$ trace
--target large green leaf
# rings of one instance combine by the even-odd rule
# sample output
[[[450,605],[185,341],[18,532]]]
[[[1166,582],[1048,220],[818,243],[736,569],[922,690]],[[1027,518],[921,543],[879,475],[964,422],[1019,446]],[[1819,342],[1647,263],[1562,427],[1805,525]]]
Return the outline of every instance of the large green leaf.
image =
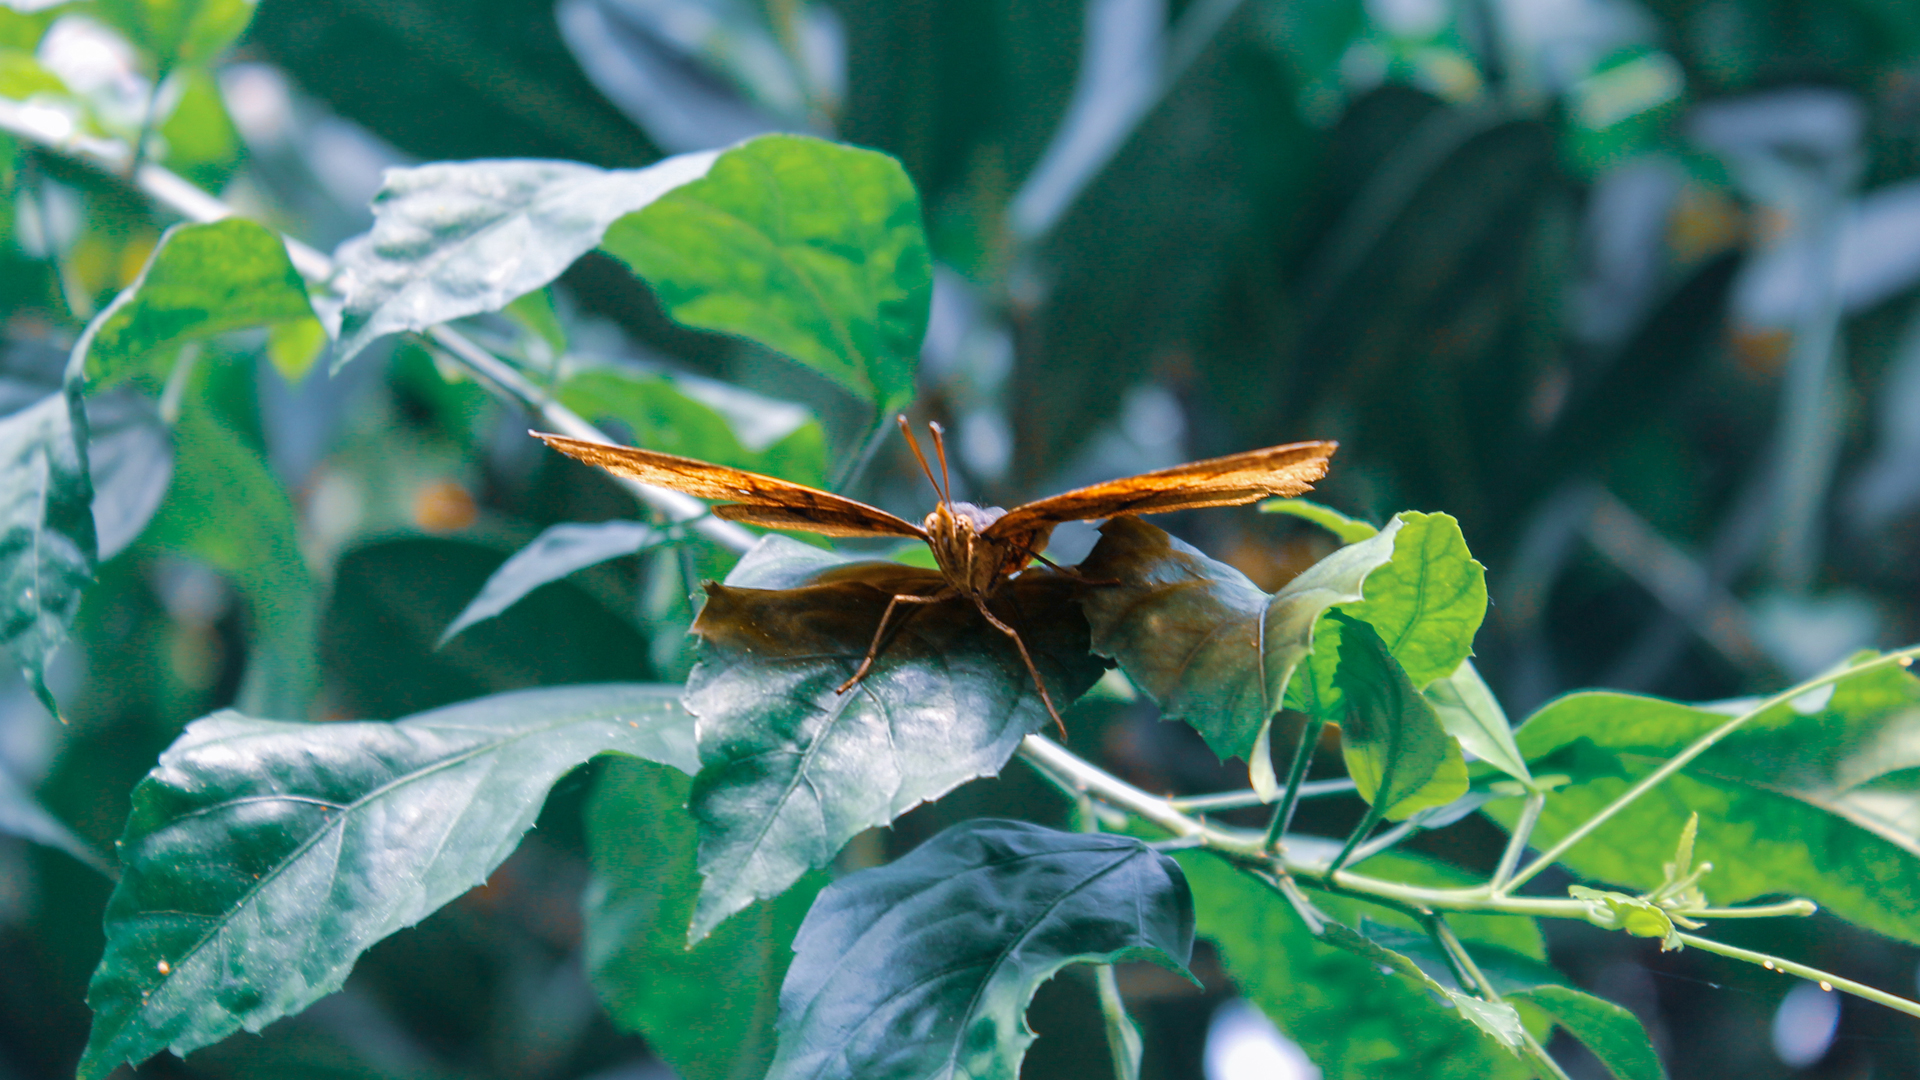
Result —
[[[1618,1080],[1666,1080],[1666,1072],[1643,1027],[1632,1013],[1618,1005],[1565,986],[1543,985],[1512,992],[1511,996],[1524,1000],[1544,1012],[1592,1051]]]
[[[1373,626],[1417,689],[1454,672],[1468,656],[1487,604],[1484,569],[1468,552],[1457,522],[1450,515],[1407,511],[1394,518],[1401,526],[1393,540],[1391,560],[1365,578],[1365,600],[1342,604],[1338,610]],[[1308,669],[1312,677],[1295,680],[1288,690],[1288,705],[1336,721],[1344,712],[1334,674],[1341,627],[1325,620],[1316,632],[1316,651]]]
[[[133,792],[131,814],[119,848],[124,874],[105,911],[106,949],[87,996],[97,1015],[78,1075],[93,1080],[167,1048],[181,1054],[297,1011],[340,986],[358,955],[379,940],[425,916],[487,877],[531,826],[556,778],[596,754],[615,751],[690,769],[694,763],[689,720],[670,687],[607,685],[525,691],[466,702],[394,722],[291,723],[222,712],[192,723]]]
[[[1119,582],[1087,589],[1083,600],[1096,651],[1117,661],[1129,679],[1161,705],[1167,719],[1183,719],[1197,729],[1220,758],[1239,756],[1248,761],[1254,788],[1271,797],[1278,789],[1267,750],[1271,718],[1280,709],[1292,675],[1313,647],[1316,620],[1332,605],[1361,601],[1363,581],[1392,557],[1401,522],[1397,519],[1376,537],[1343,547],[1298,575],[1277,593],[1269,596],[1236,570],[1135,517],[1119,517],[1102,526],[1102,539],[1079,568],[1088,578]]]
[[[1373,1080],[1380,1077],[1417,1077],[1423,1080],[1480,1080],[1527,1077],[1527,1070],[1505,1048],[1462,1017],[1404,956],[1375,959],[1366,939],[1340,923],[1328,923],[1329,933],[1342,933],[1344,948],[1317,938],[1288,904],[1262,885],[1216,859],[1203,855],[1183,855],[1180,860],[1193,887],[1198,934],[1213,940],[1238,988],[1308,1054],[1327,1080]]]
[[[1337,611],[1329,612],[1328,625],[1342,627],[1333,686],[1341,691],[1345,707],[1341,719],[1343,756],[1360,796],[1372,806],[1376,815],[1400,821],[1421,810],[1446,804],[1464,794],[1469,784],[1465,762],[1456,741],[1446,733],[1430,703],[1422,697],[1371,626]]]
[[[1055,831],[1022,822],[978,819],[951,827],[892,864],[850,874],[821,893],[794,943],[795,957],[780,994],[780,1047],[767,1080],[959,1080],[1015,1080],[1032,1034],[1023,1022],[1026,1008],[1038,986],[1068,964],[1147,958],[1184,974],[1193,939],[1193,900],[1178,864],[1133,838]]]
[[[245,30],[252,17],[257,0],[95,0],[94,8],[104,19],[121,31],[152,60],[158,73],[164,75],[179,65],[204,63],[212,59]]]
[[[617,520],[592,523],[565,523],[549,527],[509,558],[488,578],[480,593],[464,608],[438,639],[441,646],[471,625],[501,613],[536,588],[598,563],[651,548],[664,540],[663,534],[641,523]]]
[[[290,261],[281,236],[246,219],[232,218],[205,224],[182,224],[167,230],[138,279],[92,322],[81,347],[87,375],[108,385],[136,375],[162,373],[178,347],[189,341],[248,327],[277,325],[315,318],[305,287]]]
[[[36,695],[52,710],[58,711],[45,681],[46,666],[67,635],[87,583],[92,579],[97,550],[86,448],[86,417],[77,389],[58,390],[0,420],[0,597],[0,635],[12,660],[21,667]]]
[[[706,878],[692,928],[695,941],[754,899],[779,894],[811,867],[825,866],[849,838],[976,777],[997,773],[1025,735],[1048,723],[1048,716],[1015,646],[963,599],[905,608],[867,679],[845,695],[835,692],[862,660],[891,596],[903,590],[929,595],[945,583],[939,573],[896,563],[852,563],[785,537],[768,537],[739,563],[724,585],[709,585],[707,605],[693,628],[701,639],[701,657],[687,683],[687,706],[698,716],[702,769],[694,782],[691,809],[701,828],[700,867]],[[1103,665],[1089,653],[1085,620],[1074,602],[1079,583],[1065,575],[1030,570],[1001,586],[990,602],[997,616],[1020,632],[1055,703],[1063,709],[1097,680]]]
[[[389,171],[373,205],[373,230],[340,246],[334,287],[347,298],[334,365],[345,364],[380,335],[420,330],[450,320],[500,309],[557,278],[578,258],[595,247],[614,220],[703,175],[718,156],[713,151],[670,158],[644,169],[611,171],[563,161],[501,160],[435,164]]]
[[[617,759],[603,766],[590,803],[588,826],[594,872],[585,900],[587,960],[591,979],[618,1026],[645,1034],[649,1045],[684,1080],[761,1080],[773,1058],[778,989],[790,961],[792,940],[823,881],[811,874],[775,899],[748,908],[691,949],[686,939],[701,881],[696,868],[696,828],[685,807],[691,784],[686,776],[662,765]]]
[[[1884,666],[1841,680],[1826,700],[1783,706],[1749,723],[1604,824],[1565,854],[1562,861],[1577,874],[1645,891],[1656,887],[1690,813],[1700,813],[1695,858],[1714,864],[1700,885],[1716,904],[1781,893],[1806,895],[1847,920],[1903,941],[1920,942],[1920,753],[1920,681],[1899,667]],[[1651,698],[1614,693],[1581,693],[1551,703],[1521,726],[1518,743],[1536,772],[1565,773],[1573,781],[1548,799],[1535,834],[1543,847],[1573,828],[1692,741],[1730,719],[1726,714]],[[1510,802],[1489,807],[1508,822],[1516,811]]]
[[[604,248],[651,284],[672,316],[684,324],[740,335],[782,352],[886,410],[904,405],[913,395],[913,376],[929,315],[932,293],[931,259],[912,182],[898,163],[885,155],[794,135],[768,135],[748,141],[722,155],[704,177],[677,189],[608,229]]]
[[[804,419],[782,434],[751,444],[736,431],[734,417],[684,389],[678,380],[601,366],[568,377],[557,394],[562,403],[592,421],[617,420],[627,427],[636,446],[773,475],[814,486],[824,483],[826,473],[825,437],[816,419]],[[766,422],[781,413],[797,413],[799,408],[734,390],[729,396],[741,399],[732,412],[771,428]]]
[[[247,665],[236,704],[245,711],[304,717],[317,684],[314,584],[300,545],[292,501],[262,456],[204,405],[184,410],[173,433],[177,468],[168,492],[145,535],[154,547],[202,560],[228,575],[246,599],[252,626]]]

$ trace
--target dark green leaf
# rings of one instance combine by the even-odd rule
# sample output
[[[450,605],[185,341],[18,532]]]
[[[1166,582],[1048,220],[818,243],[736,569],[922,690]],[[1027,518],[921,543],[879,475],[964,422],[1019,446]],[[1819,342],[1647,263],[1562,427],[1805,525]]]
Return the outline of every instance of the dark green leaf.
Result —
[[[885,155],[794,135],[766,135],[723,153],[703,178],[679,188],[608,229],[604,248],[651,284],[672,316],[684,324],[739,335],[783,352],[886,411],[904,405],[913,395],[913,376],[929,315],[932,293],[931,260],[912,183],[898,163]]]
[[[1391,561],[1366,577],[1364,601],[1342,604],[1338,610],[1372,625],[1417,689],[1454,672],[1468,656],[1487,604],[1484,568],[1470,556],[1456,521],[1446,514],[1426,514],[1408,511],[1394,517],[1402,525],[1393,541]],[[1341,627],[1324,619],[1314,638],[1317,646],[1311,665],[1312,678],[1299,680],[1289,688],[1288,705],[1329,720],[1338,720],[1343,711],[1334,672]]]
[[[204,224],[182,224],[167,230],[138,279],[92,322],[81,348],[87,375],[108,385],[133,376],[164,373],[178,347],[187,342],[246,327],[269,326],[315,317],[303,282],[291,264],[281,236],[241,217]]]
[[[1193,938],[1193,899],[1178,865],[1132,838],[1055,831],[1020,822],[980,819],[953,826],[893,864],[850,874],[822,892],[795,941],[795,959],[780,993],[780,1048],[767,1080],[798,1078],[861,1080],[1016,1080],[1031,1036],[1023,1019],[1037,986],[1068,964],[1147,958],[1184,974]]]
[[[67,635],[85,588],[93,576],[97,547],[86,448],[86,418],[77,389],[57,391],[0,420],[0,598],[0,635],[12,660],[20,666],[39,699],[51,710],[58,711],[45,681],[46,666]]]
[[[206,562],[226,574],[245,597],[252,619],[248,661],[236,704],[246,711],[304,717],[316,686],[314,584],[300,547],[295,512],[285,489],[273,475],[264,458],[205,406],[184,409],[174,433],[177,468],[170,490],[145,535],[155,547]]]
[[[1543,985],[1513,992],[1513,996],[1539,1008],[1591,1050],[1618,1080],[1666,1080],[1665,1070],[1642,1025],[1632,1013],[1618,1005],[1565,986]]]
[[[774,900],[748,908],[690,950],[686,936],[701,882],[695,866],[696,829],[686,810],[689,778],[664,766],[618,759],[605,764],[595,786],[587,820],[595,874],[586,894],[586,950],[590,976],[617,1025],[646,1035],[649,1046],[684,1080],[761,1080],[772,1060],[778,988],[791,960],[791,942],[823,881],[812,874]]]
[[[1213,940],[1238,988],[1308,1054],[1327,1080],[1375,1080],[1382,1077],[1417,1077],[1421,1080],[1477,1080],[1526,1077],[1527,1071],[1516,1058],[1449,1007],[1443,992],[1435,993],[1426,976],[1407,959],[1371,943],[1344,925],[1331,923],[1342,932],[1339,946],[1316,938],[1293,909],[1261,884],[1212,857],[1193,855],[1180,858],[1194,890],[1198,934]],[[1382,965],[1393,974],[1383,978]]]
[[[32,793],[20,784],[6,768],[0,765],[0,833],[10,834],[65,852],[88,866],[110,875],[113,871],[104,859],[34,798]]]
[[[1293,498],[1272,500],[1262,503],[1259,508],[1262,512],[1286,514],[1307,520],[1333,533],[1344,544],[1356,543],[1371,537],[1379,532],[1378,528],[1364,521],[1353,518],[1330,507],[1306,499]]]
[[[1341,722],[1343,755],[1360,796],[1388,820],[1401,820],[1423,809],[1444,805],[1463,795],[1469,785],[1465,762],[1457,743],[1444,731],[1431,705],[1421,696],[1370,625],[1335,611],[1329,613],[1329,624],[1342,626],[1334,686],[1342,691],[1346,706]]]
[[[707,387],[662,376],[608,367],[587,369],[564,380],[558,395],[563,404],[593,421],[615,420],[626,426],[635,445],[756,472],[761,472],[816,486],[824,481],[826,470],[825,440],[818,424],[797,407],[740,392],[754,422],[767,430],[749,432],[760,437],[751,446],[736,427],[737,417],[696,395]],[[792,425],[784,430],[767,422],[777,417]],[[779,431],[771,440],[763,436]]]
[[[1196,728],[1219,756],[1247,759],[1255,790],[1271,797],[1279,791],[1268,752],[1269,722],[1280,707],[1297,666],[1313,647],[1315,622],[1328,607],[1362,599],[1362,582],[1392,557],[1399,519],[1374,538],[1343,547],[1297,576],[1276,594],[1265,594],[1242,574],[1135,517],[1119,517],[1102,526],[1102,539],[1080,568],[1087,577],[1121,582],[1087,590],[1083,601],[1097,653],[1115,659],[1131,681],[1161,705],[1167,719],[1183,719]]]
[[[112,557],[136,539],[158,509],[168,489],[173,469],[173,450],[169,431],[150,401],[132,392],[110,392],[91,396],[86,403],[89,430],[88,465],[94,492],[92,505],[101,561]]]
[[[1833,691],[1757,718],[1621,812],[1564,855],[1565,865],[1584,876],[1644,891],[1656,888],[1691,812],[1701,814],[1694,856],[1714,865],[1700,885],[1716,905],[1782,892],[1807,896],[1843,918],[1900,940],[1920,943],[1920,762],[1913,751],[1920,728],[1920,681],[1898,667],[1886,666],[1842,680]],[[1582,693],[1556,700],[1533,716],[1518,732],[1519,744],[1536,772],[1566,773],[1573,781],[1548,800],[1537,831],[1539,846],[1550,844],[1691,742],[1729,719],[1729,715],[1651,698],[1613,693]],[[1510,799],[1489,808],[1508,822],[1516,811]]]
[[[335,364],[337,368],[384,334],[422,330],[435,324],[499,309],[554,280],[578,258],[599,244],[610,223],[705,173],[717,156],[709,152],[673,157],[645,169],[611,171],[563,161],[503,160],[437,164],[389,171],[373,206],[376,222],[369,233],[343,243],[336,255],[340,268],[333,285],[347,300]]]
[[[864,657],[889,599],[897,591],[936,592],[945,582],[939,573],[893,563],[840,563],[835,556],[784,537],[768,537],[739,563],[724,585],[709,585],[707,605],[693,628],[701,639],[701,658],[688,680],[687,707],[699,717],[702,769],[694,783],[691,808],[701,827],[700,868],[706,879],[691,932],[695,941],[754,899],[777,895],[809,868],[824,866],[848,839],[970,779],[998,772],[1024,736],[1048,723],[1048,715],[1013,644],[961,598],[904,609],[867,679],[846,694],[835,693]],[[1103,665],[1088,653],[1086,624],[1074,602],[1079,584],[1065,575],[1030,570],[1002,585],[989,602],[996,615],[1020,632],[1056,704],[1063,709],[1097,680]]]
[[[639,522],[609,521],[589,524],[566,523],[549,527],[494,572],[480,592],[439,637],[442,645],[470,625],[499,614],[535,588],[592,565],[649,548],[662,541],[661,534]]]
[[[120,850],[124,874],[105,912],[106,951],[88,991],[96,1022],[78,1073],[85,1080],[103,1078],[122,1061],[136,1063],[165,1048],[181,1054],[297,1011],[340,986],[359,953],[483,881],[532,825],[555,779],[597,753],[620,752],[689,769],[694,765],[689,720],[670,687],[607,685],[521,692],[472,701],[392,722],[291,723],[220,713],[192,723],[133,792],[133,805]]]
[[[95,10],[139,47],[153,62],[158,73],[164,75],[178,65],[203,63],[212,59],[244,31],[252,17],[257,0],[95,0]]]

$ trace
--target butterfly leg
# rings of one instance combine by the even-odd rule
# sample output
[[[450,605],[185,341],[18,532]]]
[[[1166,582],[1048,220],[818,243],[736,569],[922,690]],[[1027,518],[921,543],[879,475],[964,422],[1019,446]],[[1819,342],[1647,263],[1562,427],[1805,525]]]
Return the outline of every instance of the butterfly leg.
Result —
[[[949,598],[954,594],[952,588],[944,588],[930,595],[908,594],[897,594],[892,597],[879,622],[867,653],[853,675],[838,687],[836,693],[843,694],[849,691],[866,677],[876,659],[881,648],[886,631],[896,608],[901,605],[923,605],[936,603]]]
[[[1062,739],[1066,738],[1066,729],[1059,713],[1053,702],[1042,678],[1021,637],[1015,629],[995,616],[988,608],[983,598],[975,596],[974,601],[981,614],[993,626],[1013,641],[1039,693],[1046,710],[1060,732]]]

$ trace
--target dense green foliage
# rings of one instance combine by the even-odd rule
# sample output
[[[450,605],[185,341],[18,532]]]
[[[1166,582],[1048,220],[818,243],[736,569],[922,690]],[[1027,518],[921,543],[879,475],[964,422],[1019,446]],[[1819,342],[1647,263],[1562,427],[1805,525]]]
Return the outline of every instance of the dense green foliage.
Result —
[[[1187,1077],[1202,1069],[1193,1003],[1242,996],[1329,1079],[1749,1075],[1818,1061],[1845,1016],[1863,1075],[1914,1076],[1920,1004],[1909,999],[1920,929],[1920,650],[1902,545],[1920,497],[1910,458],[1920,347],[1884,327],[1920,293],[1920,266],[1898,250],[1915,192],[1908,125],[1920,25],[1894,10],[1723,4],[1689,15],[1591,1],[1560,27],[1538,6],[1217,3],[957,6],[584,0],[500,6],[493,26],[458,24],[439,1],[359,8],[220,0],[56,0],[0,6],[0,318],[0,625],[20,690],[0,706],[0,867],[26,869],[0,896],[0,1034],[36,1033],[18,1072],[96,1080],[169,1051],[212,1077],[575,1076],[659,1060],[685,1079]],[[526,428],[631,444],[848,493],[920,519],[927,483],[891,430],[899,413],[945,423],[938,482],[982,504],[1297,437],[1344,443],[1314,498],[1060,529],[1049,555],[979,602],[953,592],[920,543],[764,534],[683,495],[590,472],[539,446]],[[1636,988],[1651,972],[1749,992],[1710,1017]],[[1845,427],[1851,377],[1893,401],[1870,441]],[[1827,1021],[1795,1004],[1790,980],[1852,995]],[[1754,94],[1801,62],[1852,84]],[[407,154],[323,112],[266,59]],[[424,40],[442,59],[411,66],[391,54]]]

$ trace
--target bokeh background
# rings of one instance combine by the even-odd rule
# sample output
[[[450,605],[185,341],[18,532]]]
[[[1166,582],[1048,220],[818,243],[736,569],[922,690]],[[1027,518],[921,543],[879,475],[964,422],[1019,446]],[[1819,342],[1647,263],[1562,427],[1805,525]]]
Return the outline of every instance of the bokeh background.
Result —
[[[445,159],[551,156],[622,168],[780,128],[827,135],[897,155],[919,187],[940,270],[913,414],[949,425],[960,487],[977,501],[1008,503],[1083,482],[1298,438],[1342,440],[1323,501],[1376,522],[1407,508],[1456,514],[1494,595],[1477,662],[1516,720],[1563,690],[1598,685],[1704,701],[1775,689],[1863,648],[1920,639],[1920,6],[1897,0],[345,0],[264,0],[235,53],[162,95],[164,162],[250,214],[325,249],[365,229],[383,167]],[[436,652],[434,640],[496,566],[547,524],[632,515],[616,488],[537,450],[521,417],[408,343],[289,384],[256,338],[210,345],[244,356],[201,387],[222,421],[157,436],[134,402],[94,409],[120,469],[174,472],[160,516],[103,567],[53,679],[71,723],[57,725],[12,675],[0,695],[0,804],[30,795],[101,852],[119,832],[130,788],[189,719],[235,703],[263,709],[247,673],[278,664],[320,687],[312,717],[386,717],[521,685],[684,676],[688,581],[726,566],[699,551],[623,559],[551,586]],[[583,976],[579,914],[587,769],[561,785],[536,831],[489,885],[369,953],[344,991],[258,1035],[143,1068],[147,1076],[666,1080],[640,1037],[615,1033]],[[1555,959],[1586,986],[1641,1015],[1676,1077],[1920,1077],[1920,1035],[1911,1019],[1719,961],[1581,928],[1549,927]],[[675,327],[625,271],[589,255],[540,303],[479,328],[523,365],[586,363],[673,374],[755,450],[792,439],[796,477],[814,481],[856,453],[872,418],[831,385],[760,349]],[[15,405],[43,393],[84,320],[131,280],[166,222],[126,189],[46,155],[10,153],[0,271],[1,391]],[[109,882],[72,856],[0,834],[0,1080],[70,1076],[90,1018],[82,1000]],[[136,56],[79,5],[7,0],[0,91],[26,98],[31,55],[106,133],[133,134],[153,92]],[[1201,951],[1205,992],[1142,969],[1122,985],[1147,1031],[1150,1076],[1226,1080],[1282,1075],[1275,1038]],[[1082,706],[1072,746],[1153,789],[1203,792],[1245,783],[1145,703]],[[1165,523],[1273,588],[1332,544],[1305,524],[1242,507]],[[1916,993],[1917,951],[1821,918],[1730,935],[1902,992]],[[1091,984],[1064,976],[1040,994],[1028,1077],[1105,1076]],[[854,844],[854,861],[902,850],[956,818],[987,812],[1057,819],[1061,808],[1015,767]],[[931,499],[901,446],[888,441],[848,491],[911,517]],[[1470,821],[1415,845],[1479,870],[1497,859],[1500,834]],[[677,415],[601,402],[623,436],[676,431]],[[1091,529],[1062,529],[1053,556],[1071,562],[1092,545]],[[1353,808],[1315,806],[1302,823],[1338,835]],[[1575,1048],[1559,1046],[1576,1078],[1604,1075]]]

